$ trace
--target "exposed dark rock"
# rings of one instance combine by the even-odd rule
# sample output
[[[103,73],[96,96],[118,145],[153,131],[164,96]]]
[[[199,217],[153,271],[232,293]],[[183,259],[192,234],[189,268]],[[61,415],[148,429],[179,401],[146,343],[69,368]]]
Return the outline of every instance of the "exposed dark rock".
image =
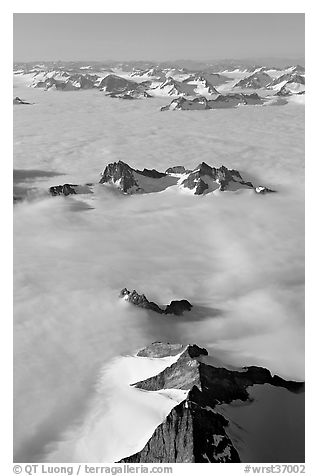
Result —
[[[76,185],[66,184],[63,185],[53,186],[49,188],[49,193],[53,196],[62,195],[67,196],[72,194],[76,194],[75,188],[73,188],[77,186]]]
[[[180,97],[173,100],[172,101],[169,105],[161,107],[161,111],[172,110],[201,110],[210,109],[209,105],[208,107],[208,102],[206,98],[202,96],[198,97],[193,98],[195,99],[187,99],[184,97]]]
[[[134,290],[131,292],[126,289],[128,288],[125,288],[120,291],[120,295],[119,296],[125,299],[129,302],[139,307],[151,310],[160,314],[164,313],[163,312],[163,311],[156,303],[148,301],[148,300],[144,294],[139,294]]]
[[[175,406],[162,424],[158,426],[149,441],[141,451],[133,455],[118,461],[122,463],[211,463],[240,462],[239,455],[225,431],[227,420],[221,415],[205,408],[203,408],[190,399],[188,399]]]
[[[186,300],[177,300],[173,301],[168,305],[166,306],[165,310],[161,309],[156,303],[148,301],[148,300],[144,294],[138,294],[135,290],[131,291],[127,290],[127,288],[125,288],[120,291],[119,297],[123,298],[129,302],[137,306],[142,308],[149,309],[160,314],[173,314],[178,316],[182,315],[184,311],[191,311],[192,305]]]
[[[18,97],[15,97],[13,100],[13,105],[30,105],[31,103],[25,101]]]
[[[171,77],[169,77],[158,86],[158,89],[164,89],[166,90],[168,95],[173,96],[180,96],[178,95],[187,96],[194,96],[195,94],[196,85],[190,85],[186,83],[182,82],[176,80]]]
[[[245,78],[244,78],[236,83],[234,87],[245,88],[249,88],[256,89],[263,88],[269,85],[272,81],[272,77],[263,71],[258,71],[249,76]]]
[[[106,167],[101,178],[100,183],[109,183],[114,185],[124,193],[132,194],[133,193],[151,193],[161,191],[173,185],[177,184],[178,179],[169,175],[169,174],[159,172],[154,169],[150,170],[146,168],[142,171],[134,169],[127,164],[121,161],[106,165]],[[154,180],[145,180],[145,177],[150,178]]]
[[[281,83],[286,80],[286,83],[297,83],[303,85],[305,85],[305,77],[298,74],[294,72],[290,73],[286,73],[280,76],[274,80],[269,84],[269,87],[272,87]]]
[[[153,169],[148,169],[144,168],[141,172],[141,170],[136,170],[137,173],[148,177],[155,178],[161,178],[166,176],[168,174],[159,172],[157,170]]]
[[[179,354],[183,350],[185,350],[186,346],[182,344],[174,344],[159,342],[154,342],[145,348],[141,349],[136,355],[138,356],[145,357],[160,358],[169,356],[173,356]]]
[[[285,97],[286,96],[290,96],[292,95],[291,91],[290,91],[284,86],[274,95],[277,96],[281,96]]]
[[[135,179],[134,174],[134,170],[127,164],[121,161],[116,162],[107,165],[102,174],[102,178],[100,179],[100,183],[113,183],[117,182],[121,190],[126,194],[130,188],[136,187],[137,191],[139,188],[138,184]]]
[[[92,191],[89,184],[83,185],[65,184],[63,185],[53,186],[49,188],[49,193],[53,196],[63,195],[66,196],[74,194],[83,194],[92,193]]]
[[[239,189],[253,189],[258,193],[264,194],[273,191],[268,188],[261,186],[255,188],[253,184],[249,181],[245,181],[237,170],[229,169],[225,166],[217,167],[212,167],[203,162],[191,171],[181,166],[172,167],[167,169],[165,173],[152,169],[135,170],[126,163],[119,161],[120,162],[108,164],[103,171],[100,183],[109,183],[115,186],[124,193],[151,193],[164,190],[169,187],[177,184],[194,191],[194,195],[202,195],[216,190],[225,191],[235,191]],[[144,177],[146,177],[154,180],[145,180]],[[180,179],[174,175],[181,175]],[[185,177],[182,177],[183,173]]]
[[[256,93],[252,93],[250,94],[242,94],[243,99],[245,100],[245,104],[250,105],[259,105],[263,103],[263,101],[261,97]]]
[[[173,100],[169,105],[161,107],[161,111],[172,110],[204,110],[208,109],[231,108],[237,107],[239,104],[248,105],[259,105],[263,104],[263,100],[255,93],[250,94],[236,93],[229,93],[224,95],[219,95],[214,99],[208,99],[203,96],[195,97],[194,99],[181,97]]]
[[[207,351],[196,346],[193,353],[193,346],[188,346],[176,362],[157,375],[135,384],[137,388],[152,391],[170,388],[189,390],[195,385],[198,389],[202,391],[201,397],[201,402],[212,407],[220,403],[230,403],[231,401],[239,399],[245,402],[249,397],[247,387],[257,384],[263,384],[268,383],[275,386],[283,387],[293,392],[298,392],[303,390],[304,386],[302,382],[287,381],[277,376],[272,376],[269,370],[264,368],[255,366],[245,367],[240,371],[230,370],[220,367],[215,367],[200,361],[200,355],[207,355]]]
[[[208,354],[206,350],[194,345],[183,346],[179,344],[166,344],[157,342],[138,352],[137,356],[152,357],[162,357],[181,354],[176,362],[155,376],[134,384],[138,388],[147,391],[156,391],[164,389],[174,389],[189,390],[186,399],[173,408],[167,417],[156,429],[144,448],[140,451],[119,461],[131,463],[193,463],[198,462],[205,463],[240,462],[240,457],[232,442],[226,432],[228,422],[217,410],[217,404],[229,403],[235,400],[245,401],[249,399],[248,387],[257,384],[267,384],[283,387],[292,392],[304,392],[304,382],[287,381],[276,375],[272,376],[269,370],[261,367],[252,366],[244,368],[240,371],[227,369],[206,364],[202,360]]]
[[[253,183],[244,181],[239,172],[232,169],[228,169],[224,166],[218,167],[220,168],[211,167],[203,161],[194,171],[190,173],[186,179],[182,183],[183,186],[190,189],[195,189],[194,194],[199,195],[203,194],[207,190],[212,191],[218,189],[222,191],[228,190],[231,186],[237,188],[253,188]]]
[[[208,84],[215,87],[225,83],[232,80],[230,78],[220,74],[216,73],[210,73],[207,71],[200,71],[193,74],[192,74],[186,79],[183,82],[187,83],[194,80],[207,81]]]
[[[178,165],[180,166],[176,166],[168,168],[165,172],[167,173],[165,174],[182,174],[191,172],[192,171],[184,168],[186,167]]]
[[[191,305],[189,301],[185,300],[180,300],[178,301],[174,300],[176,301],[171,301],[171,303],[170,304],[166,306],[166,308],[164,312],[165,314],[169,314],[182,315],[184,311],[190,311],[193,306]]]
[[[140,93],[142,96],[151,83],[147,81],[140,83],[130,80],[124,78],[113,74],[111,74],[102,79],[99,85],[99,89],[111,94],[113,98],[114,97],[121,97],[127,99],[131,99],[135,98],[135,94]],[[128,96],[124,96],[125,93]]]

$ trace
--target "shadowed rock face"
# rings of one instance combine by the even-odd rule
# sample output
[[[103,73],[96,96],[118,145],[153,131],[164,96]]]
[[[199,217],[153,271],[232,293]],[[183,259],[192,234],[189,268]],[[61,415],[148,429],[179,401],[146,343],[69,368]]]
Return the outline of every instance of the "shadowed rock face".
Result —
[[[90,187],[91,187],[92,184],[80,185],[69,184],[65,184],[63,185],[53,186],[49,188],[49,192],[52,196],[56,196],[63,195],[65,196],[77,194],[89,194],[93,193]]]
[[[210,109],[208,105],[208,102],[206,98],[202,96],[203,97],[199,97],[192,99],[187,99],[183,97],[180,97],[176,99],[172,100],[172,101],[169,105],[161,107],[161,111],[172,110],[201,110]]]
[[[305,80],[304,76],[302,76],[294,72],[290,73],[287,73],[280,76],[271,82],[269,86],[270,87],[277,85],[284,81],[289,82],[297,83],[303,85],[305,85]]]
[[[239,105],[259,105],[263,104],[263,100],[255,93],[250,94],[236,93],[231,93],[223,95],[219,95],[214,99],[209,100],[202,96],[193,99],[181,97],[173,100],[170,104],[161,108],[161,111],[172,110],[201,110],[225,108],[233,108]]]
[[[190,311],[193,306],[191,305],[189,301],[185,300],[181,300],[177,301],[173,301],[168,305],[167,305],[165,310],[165,314],[169,314],[182,315],[184,311]]]
[[[73,194],[76,194],[75,188],[73,188],[77,186],[76,185],[66,184],[63,185],[53,186],[49,188],[49,193],[53,196],[63,195],[66,196]]]
[[[269,370],[261,367],[252,366],[244,368],[240,371],[227,369],[203,363],[202,359],[209,353],[196,345],[183,346],[179,344],[167,344],[156,342],[138,352],[138,356],[159,358],[178,354],[182,352],[177,361],[158,374],[133,385],[145,391],[156,391],[164,389],[174,389],[189,390],[186,399],[173,408],[167,417],[156,429],[142,450],[135,454],[124,458],[119,462],[150,463],[199,462],[206,463],[229,462],[240,462],[240,457],[232,442],[226,432],[228,421],[214,409],[219,403],[229,403],[238,399],[244,401],[249,399],[248,387],[257,384],[268,384],[283,387],[293,392],[300,392],[304,390],[304,383],[285,380],[277,376],[272,376]]]
[[[120,95],[125,93],[133,98],[133,95],[139,93],[143,93],[148,86],[149,88],[150,82],[146,82],[138,83],[113,74],[111,74],[102,79],[98,87],[103,90],[107,93],[114,95],[116,95],[112,97],[124,97]]]
[[[148,300],[144,294],[139,294],[134,290],[131,292],[126,289],[128,288],[123,288],[125,289],[122,289],[119,296],[123,298],[129,302],[137,306],[142,308],[151,310],[160,314],[164,313],[163,312],[163,311],[156,303],[148,301]]]
[[[117,182],[121,190],[125,193],[130,189],[136,187],[137,189],[139,188],[133,174],[134,170],[127,164],[119,160],[117,163],[108,164],[104,170],[102,174],[102,178],[100,179],[100,183],[109,183],[109,182],[113,183]]]
[[[269,85],[272,81],[272,80],[271,76],[266,73],[262,71],[259,71],[239,81],[234,87],[247,88],[251,88],[256,89],[265,87]]]
[[[212,407],[221,403],[229,403],[234,400],[239,399],[245,402],[249,397],[247,387],[257,384],[263,384],[268,383],[275,386],[283,387],[291,391],[296,392],[301,391],[305,385],[301,382],[287,381],[277,376],[272,376],[269,370],[264,368],[255,366],[245,367],[240,371],[224,369],[226,368],[212,366],[200,361],[200,357],[208,355],[207,350],[194,345],[189,345],[175,363],[165,369],[157,375],[135,384],[136,387],[144,390],[153,391],[170,388],[176,388],[184,390],[190,390],[194,385],[202,391],[200,398],[202,402]]]
[[[139,294],[134,290],[131,292],[125,288],[120,291],[119,297],[123,298],[129,302],[141,308],[148,309],[160,314],[173,314],[178,316],[182,315],[184,311],[191,311],[192,305],[187,300],[173,301],[168,305],[166,307],[163,311],[156,303],[148,301],[148,300],[144,294]]]
[[[262,186],[255,188],[251,182],[245,181],[237,170],[229,169],[224,166],[218,168],[212,167],[203,162],[196,167],[193,171],[186,169],[180,165],[173,167],[167,169],[165,173],[152,169],[136,170],[120,160],[119,162],[106,165],[99,183],[108,183],[114,185],[124,193],[150,193],[162,191],[171,186],[179,186],[193,190],[195,195],[202,195],[216,190],[225,191],[235,191],[239,189],[254,189],[255,192],[264,194],[273,191],[268,188]],[[179,174],[179,178],[175,176]]]
[[[30,105],[31,103],[24,101],[20,98],[19,97],[15,97],[13,100],[13,105]]]
[[[249,188],[253,189],[253,184],[250,182],[245,182],[238,171],[228,169],[222,165],[220,168],[211,167],[203,161],[194,171],[190,173],[186,179],[182,183],[183,186],[192,190],[194,189],[194,194],[199,195],[203,194],[208,189],[212,187],[212,190],[220,189],[220,191],[225,191],[229,189],[231,185],[235,185],[236,188]]]
[[[144,168],[143,171],[137,170],[136,171],[137,173],[148,177],[155,178],[161,178],[166,176],[168,174],[159,172],[157,170],[153,169],[148,169]]]
[[[231,441],[227,435],[224,428],[227,424],[227,420],[221,415],[210,410],[203,408],[190,399],[188,399],[175,407],[170,413],[164,422],[158,426],[150,440],[140,452],[119,461],[121,462],[134,463],[205,463],[240,462],[239,456]]]
[[[169,168],[164,172],[167,174],[182,174],[191,172],[192,171],[184,168],[186,167],[182,166],[174,166]]]
[[[292,95],[291,91],[290,91],[284,86],[274,95],[277,96],[290,96]]]

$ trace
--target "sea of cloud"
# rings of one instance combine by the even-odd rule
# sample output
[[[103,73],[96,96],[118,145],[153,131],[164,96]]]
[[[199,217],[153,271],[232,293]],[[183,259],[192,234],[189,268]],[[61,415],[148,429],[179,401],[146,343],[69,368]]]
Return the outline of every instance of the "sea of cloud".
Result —
[[[14,212],[14,332],[15,460],[34,461],[41,459],[66,430],[84,420],[102,367],[113,357],[129,353],[156,340],[191,342],[207,347],[212,355],[234,365],[255,364],[264,366],[286,378],[303,379],[304,373],[304,105],[296,103],[278,107],[240,107],[235,110],[160,112],[160,106],[169,102],[165,99],[126,101],[107,98],[97,91],[62,93],[31,89],[16,80],[14,94],[36,104],[29,106],[14,106],[14,168],[20,172],[18,185],[46,190],[49,186],[67,182],[76,183],[97,182],[106,163],[122,160],[134,167],[164,170],[169,166],[181,164],[191,168],[203,161],[216,166],[223,164],[239,170],[245,178],[278,190],[277,194],[259,196],[251,192],[195,197],[170,189],[160,193],[128,197],[112,193],[104,186],[96,185],[94,195],[73,198],[45,197],[16,205]],[[196,306],[197,312],[181,318],[156,316],[118,301],[118,292],[124,287],[145,293],[149,299],[165,305],[172,299],[187,299]],[[39,172],[62,174],[48,177]],[[28,171],[21,180],[21,169]]]

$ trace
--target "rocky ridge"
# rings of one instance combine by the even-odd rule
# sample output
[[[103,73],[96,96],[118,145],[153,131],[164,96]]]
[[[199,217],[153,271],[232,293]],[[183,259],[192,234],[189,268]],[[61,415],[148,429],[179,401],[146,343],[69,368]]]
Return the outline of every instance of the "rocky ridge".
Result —
[[[274,192],[267,187],[259,186],[255,187],[251,182],[245,181],[237,170],[229,169],[224,166],[218,168],[209,166],[204,161],[191,171],[187,170],[181,166],[169,168],[163,173],[152,170],[145,169],[142,171],[134,169],[124,162],[120,161],[107,165],[102,174],[100,181],[101,184],[110,184],[117,187],[121,191],[126,194],[139,193],[148,193],[156,191],[161,191],[171,186],[178,185],[178,187],[192,191],[196,195],[200,195],[215,191],[235,191],[239,189],[250,189],[258,193]]]
[[[155,430],[153,434],[144,447],[139,452],[129,455],[118,462],[143,463],[152,463],[199,462],[206,463],[229,462],[240,462],[240,455],[226,432],[228,420],[218,412],[216,406],[222,403],[229,403],[235,400],[248,401],[249,397],[248,388],[256,384],[269,384],[274,386],[283,387],[292,392],[296,393],[304,391],[304,382],[287,381],[276,375],[272,376],[269,370],[255,366],[246,367],[239,370],[230,370],[220,367],[216,367],[208,363],[208,351],[196,345],[169,344],[156,342],[136,353],[140,357],[160,358],[179,354],[178,360],[158,374],[145,380],[132,384],[135,388],[149,392],[165,389],[180,389],[188,391],[186,398],[171,410],[167,417]]]
[[[215,192],[235,192],[242,189],[249,190],[261,195],[273,192],[275,191],[262,185],[256,186],[251,182],[244,179],[239,171],[222,166],[218,167],[212,167],[203,162],[192,170],[188,169],[181,165],[174,166],[167,168],[165,172],[160,172],[155,169],[145,169],[141,170],[132,168],[123,161],[118,161],[107,165],[101,174],[99,184],[109,186],[125,195],[154,193],[163,191],[171,187],[175,187],[181,191],[187,191],[195,195],[204,195]],[[66,183],[52,186],[47,191],[52,196],[63,196],[67,197],[71,195],[86,194],[92,194],[97,183],[75,184]]]
[[[217,109],[234,108],[240,105],[262,105],[265,101],[256,93],[249,94],[237,93],[229,93],[227,94],[220,94],[214,99],[208,99],[204,96],[201,96],[193,98],[186,98],[182,97],[174,99],[169,105],[161,107],[161,111],[172,110],[206,110]]]
[[[261,70],[258,71],[244,78],[237,82],[234,86],[236,88],[245,88],[258,89],[266,87],[272,82],[272,80],[271,76],[261,69]]]
[[[122,298],[130,303],[142,308],[150,310],[160,314],[172,314],[180,316],[186,311],[190,311],[193,306],[189,301],[185,300],[175,300],[170,302],[170,304],[165,307],[165,309],[160,308],[156,303],[149,301],[144,294],[138,294],[138,292],[134,290],[132,291],[127,290],[127,288],[123,288],[120,292],[119,297]]]

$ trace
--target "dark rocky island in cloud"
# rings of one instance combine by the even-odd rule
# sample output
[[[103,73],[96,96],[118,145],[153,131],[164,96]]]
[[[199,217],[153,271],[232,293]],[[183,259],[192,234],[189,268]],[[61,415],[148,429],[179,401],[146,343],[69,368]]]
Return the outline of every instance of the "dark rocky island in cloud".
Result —
[[[29,105],[32,104],[28,102],[23,100],[17,96],[13,100],[13,105]]]
[[[182,315],[186,311],[191,311],[192,307],[193,307],[191,303],[185,299],[181,300],[174,300],[170,302],[170,304],[165,307],[165,309],[160,308],[156,303],[148,301],[148,300],[144,294],[138,294],[138,292],[134,290],[132,291],[127,290],[127,288],[123,288],[121,291],[119,296],[130,303],[142,308],[150,310],[160,314],[165,314]]]
[[[176,186],[181,189],[190,191],[196,195],[203,195],[218,190],[222,192],[227,191],[236,191],[240,189],[248,189],[253,190],[257,193],[274,192],[268,188],[261,186],[255,186],[249,181],[245,181],[237,170],[229,169],[224,166],[218,168],[209,166],[204,161],[191,171],[187,170],[182,166],[169,168],[163,173],[153,170],[144,169],[143,171],[134,169],[124,162],[120,161],[114,163],[108,164],[103,171],[100,181],[101,184],[109,184],[116,187],[124,193],[128,194],[157,192],[162,191],[169,187]]]

